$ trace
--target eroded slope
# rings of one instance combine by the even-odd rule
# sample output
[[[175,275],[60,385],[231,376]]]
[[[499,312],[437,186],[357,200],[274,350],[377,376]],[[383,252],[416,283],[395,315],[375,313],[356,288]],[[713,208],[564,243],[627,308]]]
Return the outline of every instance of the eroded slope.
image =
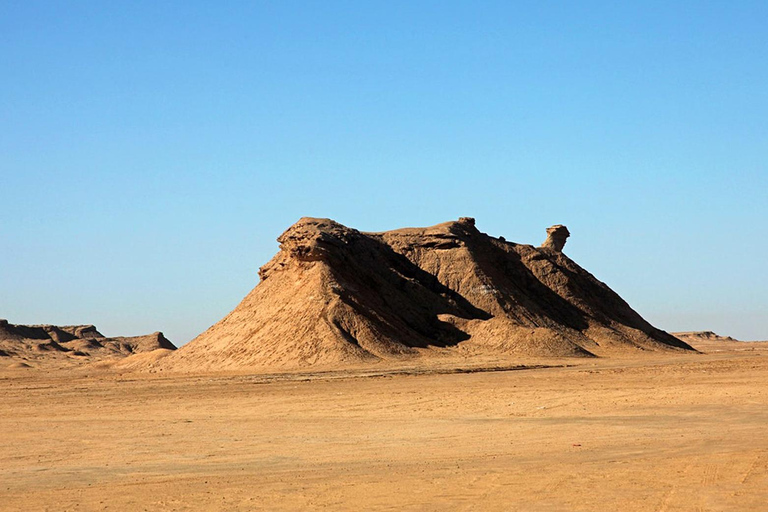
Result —
[[[590,356],[641,350],[691,350],[684,342],[650,325],[611,289],[560,252],[569,233],[563,226],[553,226],[543,247],[511,243],[480,233],[471,217],[426,228],[410,228],[378,233],[364,233],[327,219],[303,218],[279,237],[280,252],[259,271],[261,281],[229,315],[160,363],[166,368],[186,371],[278,367],[299,367],[316,364],[360,363],[449,352],[518,354],[530,356]]]

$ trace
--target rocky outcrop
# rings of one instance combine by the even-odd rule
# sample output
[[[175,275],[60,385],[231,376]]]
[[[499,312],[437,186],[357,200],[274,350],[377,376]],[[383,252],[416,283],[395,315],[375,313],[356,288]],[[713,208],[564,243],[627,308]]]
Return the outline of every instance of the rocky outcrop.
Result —
[[[547,249],[552,249],[559,252],[562,251],[570,234],[566,226],[562,225],[555,225],[546,229],[547,237],[541,247]]]
[[[470,217],[426,228],[408,228],[378,233],[359,232],[328,219],[303,218],[279,236],[280,252],[258,272],[262,280],[230,314],[181,349],[159,362],[168,369],[186,371],[344,364],[451,353],[474,354],[513,354],[531,356],[582,356],[609,355],[620,351],[691,350],[687,344],[649,324],[607,286],[560,252],[569,233],[563,225],[550,227],[551,246],[539,248],[494,238],[479,231]]]
[[[70,326],[10,324],[7,320],[0,319],[0,357],[24,362],[29,366],[49,366],[58,364],[91,362],[124,357],[135,353],[152,351],[159,349],[175,350],[175,346],[160,332],[147,335],[127,337],[105,337],[92,325],[74,325]]]
[[[712,331],[687,331],[685,332],[673,332],[671,334],[685,341],[689,342],[689,340],[698,341],[739,341],[730,336],[721,336]]]
[[[158,349],[175,350],[176,348],[174,344],[164,336],[162,332],[158,331],[151,334],[127,337],[115,337],[108,339],[113,343],[120,348],[122,352],[133,354],[133,353],[148,352],[153,351]]]

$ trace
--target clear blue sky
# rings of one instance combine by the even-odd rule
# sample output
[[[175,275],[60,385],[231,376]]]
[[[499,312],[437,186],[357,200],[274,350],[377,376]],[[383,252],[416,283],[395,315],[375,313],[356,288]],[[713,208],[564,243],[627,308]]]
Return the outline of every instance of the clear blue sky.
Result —
[[[565,252],[614,289],[651,322],[666,330],[710,329],[744,339],[768,339],[768,1],[516,2],[437,1],[105,2],[7,0],[0,5],[0,316],[16,323],[94,323],[107,335],[131,335],[161,330],[177,344],[184,343],[229,312],[258,281],[256,272],[277,250],[276,236],[303,215],[329,217],[362,230],[382,230],[475,216],[480,230],[518,242],[540,244],[549,225],[564,222],[573,233]]]

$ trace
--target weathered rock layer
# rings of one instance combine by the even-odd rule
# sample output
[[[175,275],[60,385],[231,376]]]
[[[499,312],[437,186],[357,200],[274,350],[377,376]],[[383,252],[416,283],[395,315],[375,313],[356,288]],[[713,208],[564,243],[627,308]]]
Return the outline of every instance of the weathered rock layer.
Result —
[[[570,234],[566,226],[560,225],[555,225],[547,229],[547,238],[541,247],[543,248],[552,249],[556,251],[562,251]]]
[[[11,324],[6,320],[0,318],[0,357],[6,358],[14,364],[22,363],[27,366],[50,366],[58,364],[78,364],[125,357],[135,353],[147,352],[159,349],[175,350],[175,346],[160,332],[140,336],[124,337],[105,337],[92,325],[59,326],[51,325],[29,325]]]
[[[229,315],[160,363],[172,370],[203,370],[284,367],[371,361],[453,351],[466,354],[497,353],[533,356],[603,356],[623,350],[691,350],[686,343],[650,325],[613,291],[561,252],[568,233],[564,225],[548,229],[552,243],[539,248],[495,238],[476,230],[474,219],[466,218],[426,228],[410,228],[378,233],[364,233],[327,219],[303,218],[279,237],[280,252],[258,271],[261,281]]]

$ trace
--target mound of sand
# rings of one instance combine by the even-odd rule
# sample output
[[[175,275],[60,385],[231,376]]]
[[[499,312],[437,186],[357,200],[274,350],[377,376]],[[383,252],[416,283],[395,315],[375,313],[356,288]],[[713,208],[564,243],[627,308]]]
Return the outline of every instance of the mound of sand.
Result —
[[[146,335],[130,337],[105,337],[92,325],[61,326],[49,325],[23,325],[11,324],[6,320],[0,320],[0,357],[12,361],[8,367],[41,366],[79,364],[125,357],[135,353],[149,352],[158,349],[174,350],[176,347],[160,332]]]
[[[111,360],[100,363],[100,367],[109,368],[120,370],[148,370],[152,371],[159,360],[170,354],[174,350],[162,348],[158,348],[150,351],[134,353],[124,358]]]
[[[7,366],[8,369],[19,369],[32,368],[32,366],[26,363],[19,361],[15,361],[17,362],[12,363]]]
[[[531,356],[592,356],[644,350],[692,350],[686,343],[650,325],[609,288],[562,253],[569,230],[560,225],[549,228],[547,241],[539,248],[491,237],[476,230],[474,219],[464,218],[427,228],[409,228],[379,233],[359,232],[328,219],[302,218],[279,237],[280,252],[258,272],[262,281],[226,317],[185,346],[157,363],[164,368],[178,371],[225,370],[361,363],[451,352],[478,354],[498,353]]]

